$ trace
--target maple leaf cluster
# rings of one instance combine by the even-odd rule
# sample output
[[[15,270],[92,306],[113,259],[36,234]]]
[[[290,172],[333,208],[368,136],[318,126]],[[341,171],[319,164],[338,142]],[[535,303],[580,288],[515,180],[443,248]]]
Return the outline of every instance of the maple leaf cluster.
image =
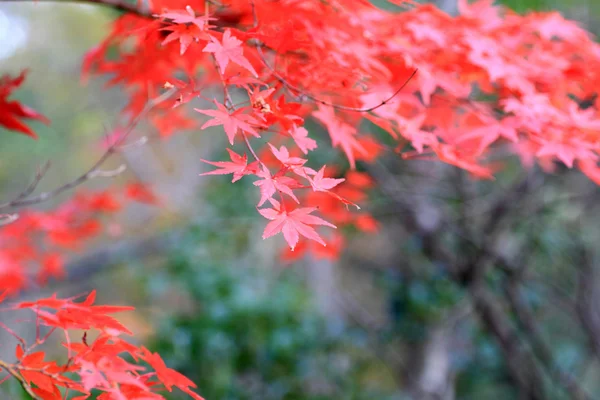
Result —
[[[132,307],[94,305],[96,295],[93,291],[79,303],[76,298],[60,299],[55,296],[30,302],[21,302],[7,309],[15,311],[31,311],[35,316],[36,337],[34,342],[29,344],[12,330],[2,324],[8,332],[12,334],[18,342],[15,353],[16,360],[11,363],[0,361],[1,382],[11,378],[17,379],[32,398],[44,400],[60,400],[68,397],[74,400],[84,400],[92,397],[92,389],[99,400],[150,399],[165,399],[161,392],[171,392],[177,388],[197,400],[203,399],[191,389],[197,386],[183,375],[167,367],[161,357],[142,346],[136,346],[121,337],[132,333],[111,314],[132,310]],[[46,353],[40,349],[52,336],[61,333],[65,340],[62,345],[66,354],[64,363],[46,360]],[[83,332],[79,338],[72,338],[74,329]]]
[[[487,0],[475,1],[459,0],[459,14],[452,17],[432,5],[412,5],[396,13],[379,9],[366,0],[219,0],[153,0],[151,14],[130,12],[116,19],[108,36],[85,56],[83,70],[85,79],[93,74],[110,75],[109,85],[120,85],[130,98],[123,112],[133,121],[146,113],[146,105],[169,90],[177,95],[156,105],[146,116],[164,139],[183,129],[217,127],[225,132],[230,160],[204,161],[217,168],[203,175],[232,175],[232,182],[252,178],[257,191],[257,213],[267,220],[263,235],[265,239],[281,233],[290,248],[283,255],[291,261],[310,251],[320,257],[337,257],[345,238],[333,228],[351,224],[366,232],[378,229],[374,218],[359,208],[374,182],[356,166],[363,162],[371,162],[392,149],[405,158],[435,159],[461,168],[478,178],[490,179],[501,166],[490,161],[496,149],[509,148],[527,166],[537,163],[550,172],[558,163],[577,168],[600,185],[600,101],[597,92],[600,82],[600,47],[585,30],[555,12],[518,15]],[[96,330],[100,336],[91,344],[84,335],[80,342],[67,341],[68,363],[44,362],[44,353],[33,351],[45,337],[28,346],[19,338],[16,363],[0,365],[5,373],[19,381],[34,398],[61,399],[65,390],[79,392],[86,399],[93,388],[101,391],[104,399],[162,399],[153,389],[177,387],[197,399],[190,381],[165,366],[160,357],[119,338],[129,332],[108,314],[123,309],[93,306],[93,295],[81,303],[53,298],[17,306],[34,311],[37,323],[51,330]],[[99,216],[116,213],[122,205],[112,193],[81,195],[52,212],[23,212],[18,220],[0,230],[0,293],[13,294],[25,288],[31,278],[41,282],[64,275],[62,255],[100,233]],[[22,118],[48,122],[44,116],[9,98],[25,77],[24,73],[16,78],[0,78],[0,126],[35,137]],[[311,118],[325,129],[333,146],[345,154],[349,170],[312,164],[310,153],[322,145],[305,126]],[[129,187],[129,198],[151,202],[155,198],[140,186]],[[396,142],[388,147],[382,137],[364,130],[370,123]],[[143,372],[141,367],[126,360],[123,354],[152,366],[153,372]]]
[[[309,154],[318,144],[303,125],[311,117],[327,130],[333,147],[342,149],[354,171],[357,161],[371,161],[390,148],[383,145],[381,139],[363,131],[365,119],[397,140],[396,151],[406,158],[433,158],[459,167],[479,178],[491,178],[500,165],[487,161],[495,148],[509,146],[529,166],[535,161],[550,171],[558,160],[570,168],[576,167],[600,184],[598,101],[584,111],[576,100],[593,96],[600,78],[600,48],[583,29],[554,12],[519,15],[485,0],[475,2],[459,1],[459,16],[452,17],[430,4],[413,6],[400,12],[384,11],[363,0],[304,1],[230,0],[217,2],[161,0],[153,2],[154,17],[125,15],[117,20],[109,37],[86,56],[85,73],[112,74],[112,83],[124,86],[131,98],[127,111],[134,115],[148,99],[148,93],[159,93],[162,87],[176,88],[179,96],[153,113],[156,128],[166,137],[176,130],[193,126],[196,119],[179,106],[200,99],[211,101],[215,108],[197,107],[193,110],[209,119],[199,128],[222,127],[231,146],[244,146],[244,151],[228,149],[231,161],[208,161],[218,168],[207,174],[232,174],[234,182],[246,176],[257,177],[259,213],[269,221],[264,232],[265,239],[281,232],[292,250],[305,240],[327,244],[315,226],[334,227],[331,222],[347,205],[356,203],[334,192],[344,177],[325,176],[325,168],[309,168]],[[325,194],[340,200],[340,209],[319,208],[320,218],[308,199],[315,194]],[[253,149],[258,138],[265,139],[278,163],[267,165],[264,153]],[[214,99],[214,86],[223,88],[223,97]],[[118,57],[107,57],[108,50],[116,50]],[[332,235],[332,242],[341,242],[340,236]]]

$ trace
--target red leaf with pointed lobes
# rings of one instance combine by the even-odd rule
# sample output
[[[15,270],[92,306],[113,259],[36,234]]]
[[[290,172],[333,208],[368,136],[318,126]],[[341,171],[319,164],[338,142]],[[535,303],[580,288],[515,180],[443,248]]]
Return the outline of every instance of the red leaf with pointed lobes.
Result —
[[[336,117],[333,107],[320,105],[319,103],[319,109],[311,114],[324,125],[325,125],[331,138],[332,144],[335,147],[341,147],[347,157],[352,169],[356,167],[354,152],[367,156],[369,155],[357,139],[358,132],[353,126]]]
[[[336,228],[334,225],[318,217],[309,215],[318,209],[312,207],[302,208],[297,208],[289,212],[284,208],[276,200],[270,200],[274,208],[263,209],[259,209],[260,214],[271,221],[267,225],[263,233],[263,239],[266,239],[279,233],[283,234],[284,238],[292,250],[296,247],[300,236],[302,236],[326,246],[326,242],[321,238],[315,229],[309,225],[316,225],[327,226],[332,228]]]
[[[27,71],[23,71],[18,77],[12,78],[7,75],[0,77],[0,126],[9,130],[13,130],[28,135],[35,139],[38,137],[33,130],[23,123],[18,119],[34,119],[47,124],[50,121],[45,117],[34,110],[16,101],[8,101],[8,98],[16,88],[17,88],[24,82]]]
[[[222,41],[220,41],[213,36],[210,37],[211,43],[207,44],[202,51],[214,54],[221,73],[224,74],[226,68],[230,61],[246,69],[253,74],[254,77],[258,77],[258,75],[251,64],[243,55],[242,41],[231,35],[231,30],[227,29],[222,37]]]
[[[267,200],[273,201],[272,196],[278,191],[287,195],[293,199],[296,203],[300,202],[293,192],[293,189],[304,187],[294,179],[288,176],[276,174],[275,176],[272,176],[269,170],[263,165],[263,169],[256,174],[263,179],[254,182],[254,185],[260,188],[261,198],[258,204],[259,207],[263,205]]]
[[[192,8],[188,5],[185,10],[179,10],[167,11],[158,15],[158,17],[164,20],[168,20],[176,24],[191,24],[196,26],[201,30],[205,30],[211,27],[208,22],[217,20],[217,18],[204,15],[197,16]]]
[[[295,172],[300,171],[302,171],[302,167],[308,160],[297,157],[291,157],[288,149],[284,146],[282,146],[278,149],[270,143],[268,143],[272,153],[281,163],[284,167],[290,170]],[[303,172],[300,172],[300,175],[304,176]]]
[[[179,40],[180,44],[180,55],[184,55],[187,50],[192,43],[197,42],[202,39],[207,40],[210,36],[206,32],[198,30],[198,28],[194,26],[178,25],[174,25],[161,29],[163,30],[171,32],[164,40],[161,44],[164,46],[174,41]]]
[[[196,388],[196,384],[180,373],[166,366],[159,354],[150,352],[149,350],[142,346],[140,356],[145,361],[152,366],[152,367],[156,372],[156,376],[169,392],[172,391],[172,387],[175,386],[185,393],[197,400],[204,400],[201,396],[191,390],[191,388]]]
[[[256,137],[261,137],[252,125],[260,125],[260,122],[258,121],[250,115],[242,113],[244,109],[239,109],[230,113],[224,105],[214,100],[214,102],[218,109],[216,110],[206,110],[194,108],[194,110],[200,113],[213,117],[213,118],[202,125],[200,129],[205,129],[209,127],[222,125],[231,145],[233,145],[238,130],[252,135]]]
[[[172,32],[161,42],[163,46],[173,41],[180,40],[180,55],[184,54],[189,46],[193,43],[201,40],[208,41],[212,37],[206,32],[214,26],[209,25],[209,21],[217,19],[204,15],[196,17],[195,13],[191,7],[187,6],[185,11],[171,11],[158,15],[163,20],[174,24],[160,29],[160,30]]]
[[[202,159],[203,162],[210,164],[219,168],[220,169],[200,174],[201,175],[218,175],[233,174],[232,183],[238,181],[245,175],[257,173],[259,164],[257,160],[248,165],[247,162],[247,155],[245,154],[241,156],[229,149],[227,149],[230,156],[231,162],[221,161],[213,162]]]
[[[325,192],[333,188],[346,180],[343,178],[338,179],[332,178],[325,178],[324,175],[326,166],[323,166],[317,173],[313,178],[309,179],[312,187],[314,191],[321,191]]]
[[[303,127],[298,127],[294,125],[288,132],[292,137],[297,145],[301,150],[304,154],[308,154],[308,152],[313,150],[317,148],[317,144],[315,140],[308,137],[308,131]]]

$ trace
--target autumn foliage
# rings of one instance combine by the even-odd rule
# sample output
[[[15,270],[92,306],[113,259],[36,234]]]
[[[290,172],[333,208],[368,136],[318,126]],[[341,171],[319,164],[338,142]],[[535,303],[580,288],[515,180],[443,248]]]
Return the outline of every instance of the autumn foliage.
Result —
[[[7,374],[7,378],[16,378],[33,398],[46,399],[63,399],[68,394],[78,393],[72,399],[80,400],[89,398],[92,390],[100,393],[97,399],[164,399],[157,391],[171,391],[176,387],[196,399],[203,399],[191,390],[196,385],[177,372],[168,368],[158,354],[153,353],[143,347],[138,347],[126,341],[119,336],[132,334],[129,330],[110,315],[133,309],[129,307],[107,306],[94,305],[95,291],[82,300],[78,302],[74,299],[60,299],[55,296],[32,302],[23,302],[11,308],[19,310],[28,310],[34,313],[33,323],[36,330],[35,342],[29,343],[15,335],[19,342],[15,353],[16,361],[11,364],[0,361],[0,366]],[[63,345],[68,356],[65,362],[61,364],[55,361],[45,360],[45,353],[37,348],[56,332],[62,332],[66,339]],[[69,331],[74,329],[81,330],[84,334],[75,341],[71,340]],[[88,334],[94,334],[94,340],[88,340]],[[5,327],[11,333],[15,334],[10,328]],[[147,366],[138,365],[143,361]]]
[[[232,182],[252,178],[256,191],[257,214],[266,219],[263,239],[281,234],[287,243],[283,258],[294,259],[309,251],[317,256],[336,258],[345,240],[335,228],[350,224],[367,233],[377,230],[377,221],[360,207],[373,183],[369,175],[356,169],[358,162],[370,163],[386,152],[408,159],[428,159],[448,163],[468,171],[476,179],[491,179],[503,165],[498,155],[517,154],[526,168],[536,163],[550,173],[558,164],[578,169],[599,185],[600,122],[596,89],[600,83],[600,47],[586,31],[556,12],[519,15],[485,0],[475,2],[459,1],[459,16],[450,16],[433,6],[394,1],[399,6],[397,12],[383,11],[365,0],[298,1],[236,0],[211,1],[152,0],[151,9],[117,4],[125,13],[114,21],[110,35],[88,52],[83,62],[83,78],[105,75],[128,94],[129,102],[123,113],[130,121],[109,149],[114,154],[127,140],[128,131],[143,115],[165,139],[183,129],[219,128],[229,144],[229,160],[204,160],[208,168],[201,175],[232,175]],[[165,366],[159,356],[121,340],[128,331],[109,315],[123,308],[93,306],[93,295],[81,302],[51,298],[15,306],[35,312],[36,324],[52,331],[74,329],[99,331],[97,339],[68,338],[64,346],[69,358],[65,364],[44,360],[44,352],[33,351],[45,338],[16,347],[16,362],[0,364],[8,378],[18,378],[33,397],[61,400],[64,390],[80,392],[85,399],[93,388],[102,391],[105,399],[162,399],[156,390],[178,388],[199,399],[189,388],[194,384]],[[80,194],[51,213],[24,211],[0,232],[0,289],[10,296],[26,288],[32,278],[40,282],[63,276],[63,251],[75,249],[102,231],[101,217],[120,211],[122,198],[152,202],[154,197],[141,186],[130,186],[123,195],[113,191],[93,194]],[[0,126],[35,137],[22,118],[48,122],[42,115],[8,98],[25,77],[0,79]],[[310,118],[327,131],[332,147],[343,152],[348,164],[335,166],[313,165],[310,152],[327,145],[304,126]],[[150,370],[132,364],[130,359],[146,362]],[[378,127],[379,135],[366,133],[369,124]],[[39,250],[34,235],[49,245]]]

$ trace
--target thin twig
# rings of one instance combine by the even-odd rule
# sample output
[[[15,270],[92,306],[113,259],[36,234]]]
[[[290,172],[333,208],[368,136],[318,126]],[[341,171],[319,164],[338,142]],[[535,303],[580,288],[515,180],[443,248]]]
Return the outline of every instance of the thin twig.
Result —
[[[510,321],[500,307],[496,298],[485,288],[485,284],[480,281],[472,284],[468,287],[474,307],[482,322],[486,330],[495,338],[503,353],[511,377],[527,399],[537,400],[541,400],[545,399],[541,376],[536,364],[529,353],[522,346],[518,336]]]
[[[85,182],[96,177],[112,177],[125,170],[121,167],[113,171],[101,171],[101,166],[115,153],[119,151],[125,140],[143,117],[152,109],[172,96],[175,90],[169,90],[147,104],[141,112],[134,118],[130,122],[125,131],[86,172],[69,182],[50,191],[44,192],[36,196],[30,197],[30,195],[35,189],[43,177],[43,169],[36,175],[36,179],[21,193],[14,199],[0,205],[0,210],[7,209],[12,209],[27,206],[44,202]]]
[[[43,400],[34,393],[32,388],[26,381],[23,377],[12,365],[0,360],[0,369],[3,369],[17,380],[23,389],[32,399],[37,400]]]
[[[374,106],[366,108],[362,108],[350,107],[326,101],[309,94],[305,91],[292,84],[277,72],[267,61],[263,51],[263,43],[258,40],[255,40],[256,49],[260,59],[267,69],[269,69],[273,76],[285,86],[289,91],[301,93],[305,97],[315,102],[325,105],[330,106],[343,111],[365,113],[373,111],[387,104],[403,90],[417,73],[418,69],[417,67],[400,87],[390,96]],[[250,1],[252,11],[254,28],[258,28],[258,18],[255,5],[253,0]]]
[[[34,0],[36,1],[28,0],[0,0],[0,3],[34,3],[40,2],[74,4],[81,3],[94,4],[104,6],[123,12],[140,16],[146,18],[154,18],[150,10],[143,10],[135,5],[124,1],[116,0]]]
[[[582,388],[578,384],[576,380],[568,373],[564,371],[556,364],[551,350],[544,340],[537,323],[535,317],[529,307],[522,298],[518,286],[518,280],[519,274],[514,274],[504,287],[506,296],[508,303],[513,311],[526,339],[530,342],[533,352],[545,366],[549,374],[557,384],[561,386],[573,399],[580,400],[586,400],[591,399],[590,395]]]

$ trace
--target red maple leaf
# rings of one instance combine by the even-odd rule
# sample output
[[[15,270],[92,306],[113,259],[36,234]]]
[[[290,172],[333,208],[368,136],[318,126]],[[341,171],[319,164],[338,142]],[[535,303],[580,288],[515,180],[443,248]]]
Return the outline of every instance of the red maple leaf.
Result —
[[[306,154],[311,151],[317,148],[317,144],[315,140],[308,137],[308,132],[305,128],[294,125],[292,127],[288,132],[292,137],[297,145],[304,154]]]
[[[141,358],[153,367],[152,368],[156,371],[156,376],[169,392],[172,391],[172,387],[175,386],[196,400],[204,400],[203,398],[191,390],[190,388],[197,388],[196,384],[180,373],[166,366],[159,354],[150,352],[149,350],[142,346],[141,351]]]
[[[233,177],[232,182],[236,182],[245,175],[258,173],[258,160],[248,165],[247,162],[247,155],[245,154],[241,156],[229,149],[227,149],[230,156],[231,162],[221,161],[214,162],[201,159],[204,162],[220,168],[220,169],[215,170],[200,174],[201,175],[223,175],[232,173]]]
[[[177,24],[192,24],[198,27],[199,29],[204,30],[211,26],[207,24],[212,20],[216,20],[218,19],[213,17],[209,17],[206,15],[196,16],[194,10],[188,5],[185,10],[177,10],[167,11],[163,13],[158,15],[161,19],[165,20],[169,20]]]
[[[333,107],[320,105],[319,103],[319,109],[311,114],[324,125],[325,125],[331,138],[332,144],[335,147],[341,147],[348,159],[353,170],[355,167],[355,152],[365,155],[367,154],[364,148],[357,139],[358,132],[357,132],[356,128],[336,117]]]
[[[263,179],[254,182],[254,185],[260,188],[261,198],[257,206],[261,206],[268,200],[274,201],[271,197],[278,191],[286,194],[299,203],[298,199],[294,194],[292,189],[300,188],[302,185],[292,178],[281,174],[271,175],[270,171],[263,165],[263,169],[256,174]]]
[[[342,178],[338,179],[330,178],[325,178],[324,175],[325,169],[324,165],[310,181],[312,187],[314,191],[318,192],[319,191],[325,192],[333,188],[346,180]]]
[[[27,71],[23,71],[18,77],[12,78],[7,75],[0,77],[0,125],[7,129],[17,131],[37,139],[37,135],[27,126],[20,121],[19,118],[28,119],[34,119],[45,123],[49,123],[48,119],[34,110],[16,101],[8,101],[8,97],[12,94],[12,92],[22,84],[26,76]]]
[[[248,60],[243,55],[242,41],[231,35],[231,30],[227,29],[223,35],[221,42],[213,36],[210,37],[212,43],[208,43],[203,50],[203,52],[213,53],[216,59],[221,74],[224,74],[226,68],[230,61],[246,69],[254,75],[254,77],[258,77],[258,75]]]
[[[215,105],[217,106],[218,110],[206,110],[194,108],[194,110],[200,113],[214,117],[199,128],[204,129],[208,127],[223,125],[223,127],[228,137],[230,144],[233,145],[235,137],[239,129],[256,137],[260,137],[257,131],[253,128],[251,124],[257,125],[260,123],[250,115],[242,113],[244,109],[238,109],[231,113],[227,109],[224,105],[214,100]]]
[[[270,200],[274,208],[262,209],[258,210],[263,216],[272,221],[267,224],[263,233],[263,240],[281,232],[292,250],[296,247],[300,236],[302,236],[326,246],[326,242],[321,238],[315,229],[309,225],[318,225],[336,228],[336,226],[320,218],[309,214],[317,210],[315,207],[297,208],[289,212],[284,208],[276,200]]]
[[[192,8],[188,5],[185,12],[179,10],[167,12],[159,15],[160,18],[174,23],[174,24],[160,29],[171,32],[161,44],[164,45],[179,39],[180,43],[180,55],[183,55],[192,42],[197,42],[200,40],[209,40],[210,36],[206,31],[210,28],[209,21],[217,19],[206,16],[196,16]]]

